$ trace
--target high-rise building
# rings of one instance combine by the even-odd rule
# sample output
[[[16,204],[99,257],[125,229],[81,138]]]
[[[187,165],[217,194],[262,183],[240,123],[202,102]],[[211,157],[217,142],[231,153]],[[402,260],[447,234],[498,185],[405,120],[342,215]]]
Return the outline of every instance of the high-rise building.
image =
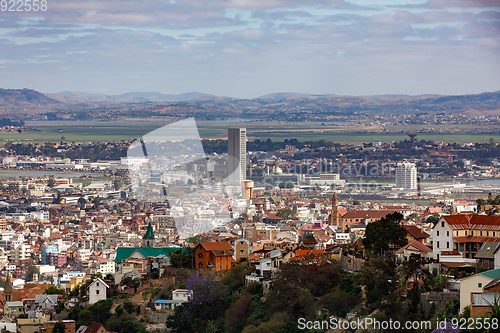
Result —
[[[228,170],[229,182],[241,186],[241,182],[246,179],[246,128],[228,128]],[[235,173],[238,169],[239,166],[239,173]]]
[[[415,164],[410,162],[404,161],[406,162],[398,162],[396,170],[396,188],[411,189],[417,189],[417,169]]]

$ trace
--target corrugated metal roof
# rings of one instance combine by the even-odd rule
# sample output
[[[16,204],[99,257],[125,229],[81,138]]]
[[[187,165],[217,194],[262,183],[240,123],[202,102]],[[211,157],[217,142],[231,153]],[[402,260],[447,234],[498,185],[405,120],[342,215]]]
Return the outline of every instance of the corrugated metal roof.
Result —
[[[472,306],[488,306],[488,307],[495,303],[495,299],[497,299],[497,302],[500,301],[500,293],[487,293],[483,294],[472,294],[473,298],[472,302],[473,302]]]
[[[441,217],[448,223],[452,230],[475,230],[496,231],[500,231],[500,216],[486,215],[459,214],[458,214],[446,216]]]

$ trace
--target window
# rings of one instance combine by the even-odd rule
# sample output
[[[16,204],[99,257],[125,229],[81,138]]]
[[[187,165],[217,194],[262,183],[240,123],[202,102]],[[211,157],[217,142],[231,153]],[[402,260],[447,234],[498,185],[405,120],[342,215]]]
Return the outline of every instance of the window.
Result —
[[[441,222],[441,227],[444,228],[444,221]]]
[[[96,290],[96,294],[99,295],[99,290]]]
[[[244,255],[244,250],[240,250],[240,255]]]
[[[449,242],[447,242],[447,248],[449,248]]]
[[[436,244],[437,248],[441,247],[439,245],[439,242],[437,242],[437,246]]]
[[[200,260],[201,259],[203,258],[203,254],[201,253],[200,252],[198,256]]]
[[[447,231],[447,236],[449,236],[449,231]]]
[[[202,268],[204,266],[202,265],[204,264],[200,263],[198,264],[199,268]]]
[[[478,288],[482,288],[482,283],[478,283]]]
[[[437,234],[437,236],[440,236],[440,233],[438,229]]]
[[[99,282],[98,283],[97,281],[96,286],[99,287]]]

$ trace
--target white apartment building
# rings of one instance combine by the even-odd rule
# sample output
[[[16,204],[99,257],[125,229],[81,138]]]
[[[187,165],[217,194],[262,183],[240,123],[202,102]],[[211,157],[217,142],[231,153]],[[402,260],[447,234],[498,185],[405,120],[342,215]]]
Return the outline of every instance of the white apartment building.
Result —
[[[76,260],[80,262],[86,262],[90,259],[91,251],[88,249],[80,249],[76,251]]]
[[[417,169],[415,164],[410,162],[404,161],[406,162],[398,162],[396,169],[396,188],[411,189],[417,189]]]
[[[99,268],[99,272],[104,276],[109,273],[112,274],[114,274],[116,270],[115,266],[115,262],[110,260],[104,259],[100,260],[99,260],[98,266]]]
[[[28,244],[23,243],[21,244],[15,244],[12,249],[12,259],[14,263],[18,263],[22,260],[25,260],[31,258],[31,246]]]

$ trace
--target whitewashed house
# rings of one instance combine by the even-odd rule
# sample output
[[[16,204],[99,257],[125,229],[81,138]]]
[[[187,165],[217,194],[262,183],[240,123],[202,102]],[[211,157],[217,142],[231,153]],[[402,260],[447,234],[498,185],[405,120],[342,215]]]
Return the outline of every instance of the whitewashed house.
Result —
[[[86,294],[88,298],[88,304],[90,305],[95,303],[101,300],[106,300],[107,298],[107,291],[110,287],[103,280],[99,278],[97,278],[87,287],[86,292]]]

